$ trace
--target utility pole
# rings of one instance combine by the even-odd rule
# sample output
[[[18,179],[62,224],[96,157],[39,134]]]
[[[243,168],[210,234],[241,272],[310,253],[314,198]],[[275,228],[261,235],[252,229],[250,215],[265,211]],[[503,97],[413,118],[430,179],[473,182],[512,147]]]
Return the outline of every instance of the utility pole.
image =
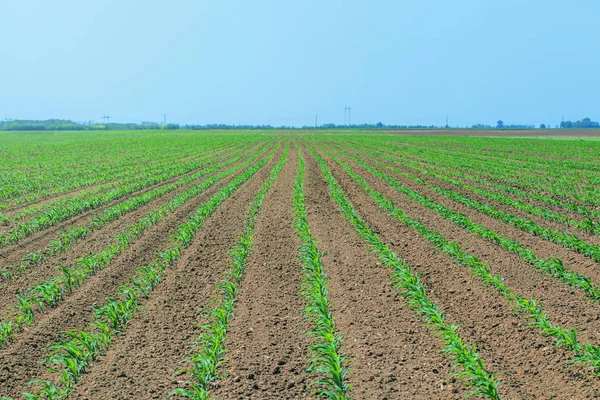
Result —
[[[448,115],[446,115],[446,123],[445,127],[448,128],[449,128],[448,121]]]
[[[167,115],[165,112],[164,116],[164,120],[163,124],[166,129],[167,121]]]
[[[319,115],[315,114],[315,128],[319,127],[318,126],[318,116]]]
[[[351,125],[351,108],[349,106],[345,106],[344,110],[345,112],[344,116],[345,114],[346,116],[346,110],[348,114],[348,127],[352,126]],[[344,119],[344,124],[346,121],[346,119]]]

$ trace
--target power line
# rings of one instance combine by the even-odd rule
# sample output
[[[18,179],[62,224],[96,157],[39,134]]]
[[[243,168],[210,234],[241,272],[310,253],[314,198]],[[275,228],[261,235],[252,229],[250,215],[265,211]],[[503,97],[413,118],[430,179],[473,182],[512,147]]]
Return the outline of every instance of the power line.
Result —
[[[349,106],[345,106],[344,111],[344,124],[346,124],[346,111],[348,115],[348,126],[351,126],[351,109]]]

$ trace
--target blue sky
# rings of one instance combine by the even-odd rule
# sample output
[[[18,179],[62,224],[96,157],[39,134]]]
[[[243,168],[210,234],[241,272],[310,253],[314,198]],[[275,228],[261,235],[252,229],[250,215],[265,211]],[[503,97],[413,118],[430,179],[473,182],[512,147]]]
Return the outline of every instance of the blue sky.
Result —
[[[585,117],[600,120],[600,31],[595,20],[600,13],[600,1],[513,0],[417,0],[411,1],[289,0],[181,0],[159,1],[4,0],[0,2],[0,118],[30,119],[63,118],[80,121],[97,120],[106,113],[119,122],[159,121],[165,112],[169,121],[184,123],[210,123],[296,125],[313,124],[316,113],[320,122],[344,123],[344,105],[351,105],[353,123],[424,124],[444,124],[447,113],[451,125],[483,123],[559,123],[562,116],[573,121]]]

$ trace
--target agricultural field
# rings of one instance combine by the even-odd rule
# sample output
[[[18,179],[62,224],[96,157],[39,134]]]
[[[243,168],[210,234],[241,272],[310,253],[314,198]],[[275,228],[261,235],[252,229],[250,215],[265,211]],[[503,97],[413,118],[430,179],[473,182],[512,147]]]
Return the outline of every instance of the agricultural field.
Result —
[[[264,131],[175,131],[0,133],[0,399],[463,399],[600,399],[600,142],[587,140],[396,135],[392,132]]]

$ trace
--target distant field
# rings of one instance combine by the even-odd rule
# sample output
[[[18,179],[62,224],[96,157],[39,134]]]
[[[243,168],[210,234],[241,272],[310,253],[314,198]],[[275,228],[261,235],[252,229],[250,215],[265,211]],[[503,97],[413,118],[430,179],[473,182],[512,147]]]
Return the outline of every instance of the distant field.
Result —
[[[474,391],[475,398],[546,399],[600,398],[600,142],[577,140],[600,135],[600,131],[547,131],[555,140],[521,137],[543,131],[399,131],[395,132],[311,131],[175,131],[73,132],[0,132],[0,397],[36,399],[159,399],[174,398],[261,399],[344,398],[365,399],[459,399]]]

